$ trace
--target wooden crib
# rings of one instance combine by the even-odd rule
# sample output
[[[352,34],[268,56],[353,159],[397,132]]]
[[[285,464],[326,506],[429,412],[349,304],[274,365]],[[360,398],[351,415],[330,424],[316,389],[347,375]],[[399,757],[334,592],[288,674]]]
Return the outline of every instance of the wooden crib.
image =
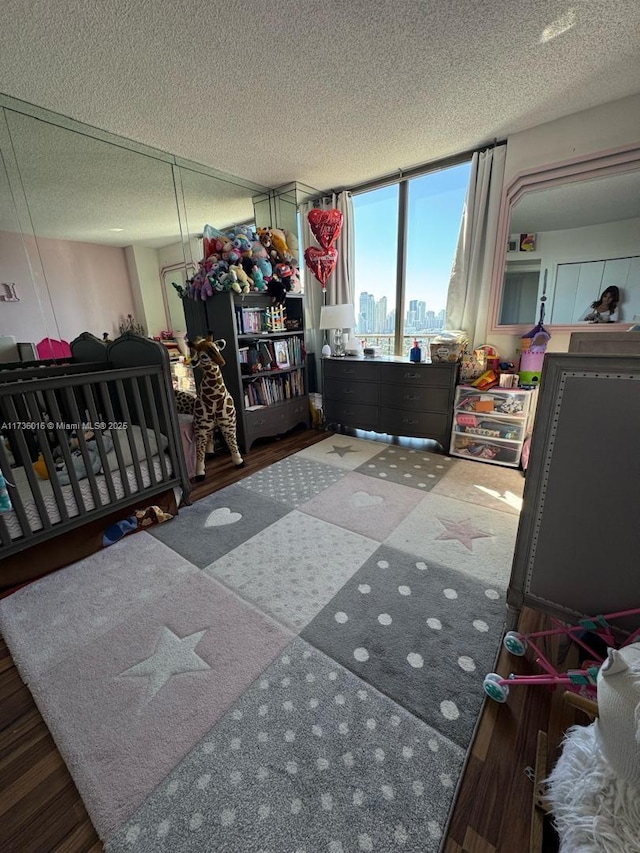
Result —
[[[180,429],[166,348],[152,340],[128,333],[107,345],[86,332],[70,344],[74,356],[69,360],[0,365],[0,463],[13,509],[0,515],[0,560],[101,519],[113,518],[115,513],[152,505],[155,497],[172,490],[180,490],[182,502],[188,503],[190,488],[180,436]],[[3,570],[0,562],[0,589],[6,586]]]

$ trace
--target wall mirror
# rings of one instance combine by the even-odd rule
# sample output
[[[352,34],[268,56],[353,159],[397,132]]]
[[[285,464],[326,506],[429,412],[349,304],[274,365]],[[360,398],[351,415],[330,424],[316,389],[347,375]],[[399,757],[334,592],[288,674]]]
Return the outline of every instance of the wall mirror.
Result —
[[[492,285],[492,331],[522,333],[537,322],[542,297],[545,303],[545,324],[559,329],[612,330],[613,323],[593,323],[585,320],[593,304],[608,287],[618,287],[621,299],[612,320],[622,329],[628,328],[640,316],[640,147],[634,146],[582,160],[561,164],[518,176],[505,190],[500,216]]]
[[[144,324],[147,334],[157,335],[162,329],[185,328],[181,301],[171,281],[182,283],[193,270],[192,263],[200,259],[197,238],[206,222],[223,227],[254,218],[252,198],[266,188],[225,174],[31,106],[0,95],[0,282],[16,283],[21,302],[0,309],[0,335],[12,335],[20,341],[37,341],[47,336],[68,341],[84,330],[117,336],[120,322],[130,313]]]

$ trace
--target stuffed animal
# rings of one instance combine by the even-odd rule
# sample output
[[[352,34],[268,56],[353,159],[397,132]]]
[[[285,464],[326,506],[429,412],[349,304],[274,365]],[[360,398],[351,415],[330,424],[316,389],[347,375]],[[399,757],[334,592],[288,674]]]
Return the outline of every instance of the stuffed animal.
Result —
[[[246,253],[251,251],[251,244],[247,236],[243,234],[238,234],[233,241],[233,245],[235,249],[239,252],[241,256]]]
[[[280,280],[286,292],[290,292],[293,290],[294,274],[294,269],[289,264],[281,263],[276,266],[274,273],[274,277]]]
[[[234,292],[241,293],[242,289],[238,282],[237,275],[230,269],[225,271],[221,269],[216,275],[216,278],[223,291],[233,290]]]
[[[275,275],[269,280],[267,287],[267,292],[271,298],[272,303],[276,305],[283,305],[286,299],[286,296],[288,292],[288,288],[282,280]]]
[[[599,670],[597,681],[598,720],[596,726],[597,740],[604,756],[619,778],[623,779],[640,790],[640,643],[633,643],[619,650],[609,649],[607,659]]]
[[[253,289],[258,292],[263,292],[267,290],[267,284],[261,271],[257,265],[254,265],[252,272]]]
[[[242,283],[241,292],[247,294],[250,290],[251,286],[253,283],[252,279],[248,276],[240,264],[233,264],[229,266],[229,271],[234,273],[238,281]]]
[[[236,412],[233,398],[227,389],[220,369],[225,363],[222,351],[226,345],[225,340],[214,341],[211,335],[206,338],[199,338],[190,345],[192,354],[191,364],[194,368],[201,367],[203,375],[194,409],[194,431],[196,442],[197,463],[196,468],[196,480],[201,481],[205,479],[205,455],[215,427],[219,428],[230,451],[233,463],[238,467],[244,464],[237,442],[236,433]]]
[[[288,263],[294,258],[287,243],[284,231],[273,227],[270,232],[271,242],[277,253],[281,261]]]
[[[8,512],[12,510],[12,503],[8,491],[6,487],[6,481],[1,471],[0,474],[0,512]]]
[[[260,241],[267,253],[267,257],[272,263],[274,265],[284,260],[279,254],[272,240],[272,230],[267,228],[268,229],[258,229],[258,235]]]
[[[292,260],[297,266],[299,255],[299,248],[298,237],[292,232],[287,230],[284,232],[287,245],[292,256]]]
[[[81,451],[77,437],[72,436],[69,441],[69,448],[71,452],[71,460],[77,481],[83,479],[88,476],[84,458]],[[99,452],[95,435],[93,431],[88,431],[84,435],[91,470],[95,473],[99,473],[102,468],[102,462]],[[72,481],[62,452],[59,448],[54,451],[54,459],[56,458],[54,473],[60,485],[67,485]],[[50,479],[50,473],[41,453],[33,467],[37,474],[44,479]],[[113,442],[109,436],[103,434],[102,441],[106,454],[113,449]]]

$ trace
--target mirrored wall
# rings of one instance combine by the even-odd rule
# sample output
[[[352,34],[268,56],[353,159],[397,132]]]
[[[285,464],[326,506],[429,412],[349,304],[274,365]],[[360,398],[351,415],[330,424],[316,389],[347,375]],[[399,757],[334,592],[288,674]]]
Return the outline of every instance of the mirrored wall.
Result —
[[[0,360],[13,360],[6,349],[13,341],[38,343],[47,338],[68,342],[84,331],[113,338],[130,316],[143,326],[147,335],[184,325],[181,300],[171,281],[184,282],[199,259],[199,238],[206,223],[222,228],[253,219],[253,197],[267,191],[264,187],[229,176],[47,112],[0,96],[0,338]]]
[[[542,301],[545,309],[545,324],[558,327],[590,329],[595,325],[618,323],[627,327],[640,319],[640,149],[634,146],[609,153],[520,177],[507,189],[506,202],[501,212],[500,241],[504,240],[504,255],[497,251],[494,279],[494,330],[515,330],[531,326],[537,321]],[[603,298],[606,293],[611,295],[605,306]]]

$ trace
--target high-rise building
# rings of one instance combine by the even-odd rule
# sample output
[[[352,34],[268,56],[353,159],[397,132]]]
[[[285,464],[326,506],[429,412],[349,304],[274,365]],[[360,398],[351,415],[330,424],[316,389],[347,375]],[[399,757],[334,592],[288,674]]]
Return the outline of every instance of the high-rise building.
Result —
[[[375,328],[371,330],[379,333],[383,333],[386,331],[387,321],[387,296],[382,296],[375,305]]]
[[[366,292],[360,293],[359,308],[359,312],[357,320],[357,331],[362,334],[369,334],[375,331],[376,308],[374,295]]]

